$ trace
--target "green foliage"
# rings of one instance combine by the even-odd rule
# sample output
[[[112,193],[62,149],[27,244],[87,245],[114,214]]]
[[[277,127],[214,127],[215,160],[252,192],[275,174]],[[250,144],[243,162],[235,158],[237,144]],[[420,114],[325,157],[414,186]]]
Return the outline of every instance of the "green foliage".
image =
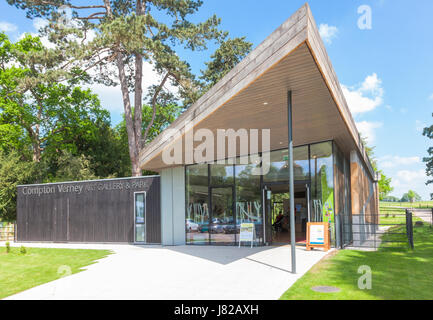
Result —
[[[427,149],[428,156],[423,158],[423,162],[427,163],[426,164],[426,175],[431,178],[426,183],[426,185],[433,184],[433,147],[429,147],[428,151]],[[430,139],[433,139],[433,125],[430,126],[423,129],[423,135]],[[433,193],[430,194],[432,201],[433,199]]]
[[[16,196],[17,185],[33,183],[37,181],[40,176],[40,166],[36,163],[31,161],[23,160],[19,154],[15,151],[11,152],[8,154],[0,150],[0,220],[11,222],[15,220],[16,214]]]
[[[27,251],[25,247],[23,246],[21,246],[20,249],[20,253],[24,255],[25,253],[26,255]]]
[[[394,196],[386,196],[382,199],[381,199],[382,201],[391,202],[399,202],[400,200],[401,199]]]
[[[420,195],[414,191],[413,190],[409,190],[408,192],[403,195],[400,201],[403,202],[410,202],[412,203],[416,201],[421,201],[422,199]]]
[[[10,253],[10,242],[6,242],[5,244],[6,248],[6,253]]]
[[[379,200],[383,200],[388,194],[392,192],[394,188],[391,185],[392,178],[389,178],[383,174],[382,170],[379,171],[379,172],[381,176],[380,180],[378,181],[379,189]]]
[[[232,69],[251,51],[252,43],[246,41],[244,37],[231,39],[222,40],[219,47],[211,57],[211,61],[206,63],[207,69],[201,71],[203,75],[199,78],[205,81],[204,87],[208,89],[214,85]]]
[[[214,15],[202,22],[194,22],[189,18],[197,13],[203,2],[199,0],[186,0],[178,1],[166,0],[126,1],[122,0],[102,1],[97,5],[87,6],[78,1],[67,1],[59,0],[47,2],[36,0],[8,0],[9,4],[25,10],[28,17],[43,17],[49,21],[49,25],[42,30],[42,34],[48,37],[55,46],[54,51],[45,51],[46,55],[51,54],[53,62],[59,57],[64,62],[60,68],[56,66],[55,70],[71,81],[76,78],[88,80],[87,70],[96,70],[96,75],[92,76],[92,80],[107,85],[120,85],[125,113],[125,123],[128,141],[128,150],[131,162],[133,175],[140,175],[139,160],[139,153],[150,139],[147,134],[152,135],[153,119],[143,131],[141,107],[143,102],[142,78],[144,62],[152,63],[155,71],[161,75],[160,79],[150,86],[151,96],[148,103],[152,108],[152,113],[156,113],[156,107],[159,103],[160,96],[167,95],[166,83],[178,92],[177,100],[186,108],[196,101],[206,90],[239,62],[251,48],[251,44],[246,42],[244,38],[227,39],[229,33],[219,30],[220,20]],[[188,63],[180,58],[177,50],[205,51],[209,42],[216,42],[220,45],[203,75],[204,84],[195,78]],[[73,23],[65,23],[58,8],[67,3],[71,9],[74,19]],[[134,104],[130,100],[129,93],[134,94]],[[93,37],[86,37],[91,31]]]
[[[367,141],[365,137],[361,137],[361,140],[365,148],[367,154],[369,158],[374,171],[378,172],[381,176],[380,180],[378,181],[379,193],[379,199],[382,200],[391,193],[394,189],[391,185],[392,179],[393,178],[388,178],[383,172],[382,170],[378,170],[377,162],[375,158],[374,152],[375,146],[371,147],[372,146],[368,146]]]
[[[91,161],[84,155],[74,157],[71,153],[66,152],[57,158],[57,164],[58,168],[56,172],[56,176],[49,182],[72,181],[89,180],[93,180],[98,178],[94,173],[91,167]]]

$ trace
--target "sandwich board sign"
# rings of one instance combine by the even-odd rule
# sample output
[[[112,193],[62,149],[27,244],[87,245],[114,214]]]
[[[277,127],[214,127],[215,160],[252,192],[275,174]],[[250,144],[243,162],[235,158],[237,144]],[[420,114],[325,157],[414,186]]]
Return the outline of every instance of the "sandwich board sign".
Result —
[[[240,227],[239,246],[240,247],[241,246],[241,242],[251,242],[251,247],[253,247],[253,244],[256,236],[255,233],[255,227],[254,223],[241,223]]]
[[[321,247],[326,251],[330,250],[329,222],[307,222],[307,240],[306,247],[308,251],[316,247],[320,248]]]

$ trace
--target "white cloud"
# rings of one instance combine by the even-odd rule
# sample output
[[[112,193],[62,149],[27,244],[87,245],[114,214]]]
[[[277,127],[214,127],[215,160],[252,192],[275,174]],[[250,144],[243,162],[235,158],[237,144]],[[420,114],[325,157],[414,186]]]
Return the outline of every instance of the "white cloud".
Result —
[[[375,133],[375,129],[377,129],[383,126],[383,123],[379,122],[378,122],[361,121],[356,123],[358,130],[362,135],[364,137],[367,139],[369,145],[373,144],[375,140],[376,136]]]
[[[376,73],[374,73],[366,77],[362,84],[353,87],[349,87],[342,84],[342,90],[348,104],[350,110],[354,115],[361,113],[372,111],[383,103],[383,97],[384,91],[382,87],[382,81],[378,77]]]
[[[0,23],[0,31],[7,32],[13,32],[18,30],[18,27],[14,24],[8,22],[2,21]]]
[[[428,98],[428,100],[433,100],[433,92]]]
[[[327,24],[320,24],[319,27],[319,33],[325,43],[326,42],[327,44],[331,44],[333,39],[337,37],[338,32],[338,28],[334,26],[330,26]]]
[[[400,166],[406,166],[421,163],[421,161],[420,157],[416,156],[410,157],[405,157],[388,155],[386,156],[380,157],[378,160],[379,168],[382,169],[392,168]]]
[[[410,190],[414,190],[425,200],[429,200],[430,193],[433,193],[433,189],[432,185],[428,186],[424,183],[428,180],[424,169],[420,169],[418,170],[401,170],[397,171],[392,180],[391,184],[394,188],[393,194],[397,194],[400,198],[402,195]]]

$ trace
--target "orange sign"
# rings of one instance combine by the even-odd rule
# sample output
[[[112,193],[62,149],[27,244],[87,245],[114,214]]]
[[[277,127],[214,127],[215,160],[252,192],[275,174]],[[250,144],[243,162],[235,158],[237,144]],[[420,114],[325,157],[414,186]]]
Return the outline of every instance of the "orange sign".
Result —
[[[322,248],[326,251],[330,250],[329,222],[307,222],[307,234],[306,249],[309,251],[315,248]]]

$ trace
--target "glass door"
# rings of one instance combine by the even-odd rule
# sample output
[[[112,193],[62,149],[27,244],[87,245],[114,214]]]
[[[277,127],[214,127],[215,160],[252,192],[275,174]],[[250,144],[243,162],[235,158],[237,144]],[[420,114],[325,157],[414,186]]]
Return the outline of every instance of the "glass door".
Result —
[[[134,230],[135,228],[134,237],[134,242],[139,243],[146,243],[146,196],[145,192],[140,192],[138,193],[134,193]]]
[[[236,235],[238,232],[238,227],[236,223],[234,205],[234,189],[231,185],[230,187],[211,187],[211,200],[210,204],[211,212],[211,220],[209,226],[210,243],[213,244],[234,245],[236,242]]]

